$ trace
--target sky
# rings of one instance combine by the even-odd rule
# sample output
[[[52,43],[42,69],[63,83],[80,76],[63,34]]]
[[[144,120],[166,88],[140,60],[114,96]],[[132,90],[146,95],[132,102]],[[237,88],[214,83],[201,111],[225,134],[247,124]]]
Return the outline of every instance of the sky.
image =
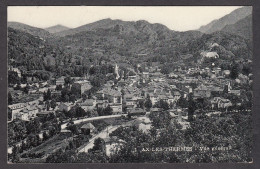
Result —
[[[146,20],[151,23],[160,23],[167,26],[170,29],[177,31],[181,31],[194,30],[199,28],[200,26],[205,25],[216,19],[218,19],[238,8],[242,6],[171,6],[109,6],[18,6],[8,6],[8,21],[12,21],[19,22],[32,26],[41,28],[45,28],[59,24],[72,28],[73,28],[107,18],[116,19],[120,19],[124,21],[129,21]]]

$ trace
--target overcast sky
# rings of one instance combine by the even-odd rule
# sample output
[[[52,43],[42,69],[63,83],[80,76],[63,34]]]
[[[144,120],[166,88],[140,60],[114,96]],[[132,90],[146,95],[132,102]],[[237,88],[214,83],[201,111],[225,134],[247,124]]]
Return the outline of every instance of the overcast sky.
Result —
[[[197,29],[201,26],[207,24],[213,20],[218,19],[227,14],[240,7],[238,6],[212,6],[210,7],[206,6],[186,7],[182,6],[152,7],[144,7],[138,6],[134,7],[110,6],[58,6],[42,6],[38,7],[34,6],[12,6],[8,8],[8,21],[14,21],[19,22],[40,28],[44,28],[60,24],[68,27],[73,28],[102,19],[108,18],[115,19],[120,19],[125,21],[129,21],[146,20],[151,23],[160,23],[165,25],[169,28],[173,30],[180,31],[184,31]]]

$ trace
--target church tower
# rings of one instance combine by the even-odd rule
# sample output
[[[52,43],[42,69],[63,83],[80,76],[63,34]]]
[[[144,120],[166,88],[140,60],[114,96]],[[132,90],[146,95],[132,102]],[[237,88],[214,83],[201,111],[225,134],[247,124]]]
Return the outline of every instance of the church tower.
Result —
[[[114,70],[114,71],[116,75],[116,79],[119,79],[120,75],[119,77],[119,68],[116,63]]]

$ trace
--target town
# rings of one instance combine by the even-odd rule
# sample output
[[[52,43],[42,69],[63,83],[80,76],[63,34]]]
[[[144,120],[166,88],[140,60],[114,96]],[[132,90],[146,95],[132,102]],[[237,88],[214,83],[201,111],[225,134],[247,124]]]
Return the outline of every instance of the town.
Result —
[[[230,112],[251,111],[251,107],[247,105],[249,101],[243,101],[245,97],[240,89],[240,85],[247,85],[252,83],[252,73],[247,76],[239,74],[234,81],[230,78],[235,72],[227,71],[215,66],[202,68],[198,67],[190,68],[184,68],[178,67],[174,71],[167,74],[163,74],[161,68],[162,65],[158,62],[152,62],[151,66],[140,64],[136,65],[136,69],[126,69],[127,74],[116,64],[112,65],[112,71],[105,76],[110,76],[109,80],[97,90],[93,90],[93,83],[90,82],[87,74],[83,77],[60,77],[41,82],[29,76],[27,78],[27,84],[15,84],[9,88],[9,102],[22,101],[8,105],[9,145],[8,152],[10,156],[10,160],[15,160],[20,153],[20,159],[33,158],[38,158],[45,159],[52,154],[69,146],[76,152],[87,152],[95,147],[96,140],[102,138],[104,142],[104,148],[105,154],[109,156],[121,146],[126,141],[110,135],[120,127],[137,126],[139,130],[145,133],[150,133],[151,128],[155,129],[158,136],[161,129],[155,127],[151,118],[151,114],[169,112],[170,122],[176,124],[179,130],[187,130],[190,126],[191,119],[202,113],[208,116],[216,117],[220,117]],[[17,68],[11,68],[9,71],[15,72],[21,78],[21,71]],[[65,143],[62,141],[66,139]]]

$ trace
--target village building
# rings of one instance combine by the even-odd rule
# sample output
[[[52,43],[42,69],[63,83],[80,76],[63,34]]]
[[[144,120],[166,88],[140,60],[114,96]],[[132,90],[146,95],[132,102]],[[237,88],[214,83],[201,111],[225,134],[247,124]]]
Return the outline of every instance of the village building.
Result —
[[[25,108],[26,108],[26,104],[24,103],[18,103],[16,104],[8,105],[8,119],[12,121],[14,119],[16,119],[18,113]]]
[[[232,106],[232,104],[230,100],[228,99],[220,99],[218,103],[218,108],[227,108],[231,106]]]
[[[62,85],[63,86],[65,82],[65,77],[63,76],[59,77],[61,78],[56,79],[56,83],[54,84],[58,85]]]
[[[209,98],[211,96],[211,92],[206,86],[202,85],[200,86],[195,89],[194,90],[194,94],[193,92],[194,98]]]
[[[83,109],[85,110],[83,111],[92,111],[96,106],[96,100],[92,99],[86,99],[84,102],[80,103],[79,102],[79,106]]]
[[[145,133],[148,133],[150,130],[152,126],[152,124],[151,120],[147,117],[139,117],[134,121],[133,125],[137,126],[139,130]]]
[[[112,107],[113,113],[114,114],[122,113],[122,104],[118,103],[110,103],[109,105],[111,109]]]
[[[99,91],[96,93],[98,98],[99,97],[100,97],[108,100],[110,104],[111,103],[115,103],[122,104],[122,99],[121,92],[111,88],[103,88],[103,89]]]
[[[215,97],[210,101],[211,103],[211,107],[212,109],[219,108],[227,108],[231,106],[232,106],[232,104],[230,100],[229,99],[225,99],[220,97]]]
[[[95,128],[92,123],[86,123],[88,124],[84,124],[81,128],[81,131],[82,133],[87,135],[92,134],[95,130]]]
[[[99,108],[106,108],[109,104],[108,100],[97,100],[96,103],[96,107]]]
[[[111,136],[113,137],[108,137],[104,138],[105,146],[105,152],[107,156],[110,156],[120,150],[120,148],[125,142],[124,140],[120,139],[119,139],[115,136]]]
[[[144,109],[140,108],[133,108],[129,110],[129,114],[134,116],[139,115],[145,115],[146,113],[146,111]]]
[[[72,108],[73,104],[71,103],[66,103],[68,102],[62,103],[64,102],[61,103],[60,103],[59,107],[59,111],[68,111]]]
[[[14,66],[9,66],[8,69],[10,71],[16,72],[19,78],[23,77],[22,76],[22,74],[21,71],[17,68],[12,67]]]
[[[80,80],[75,82],[74,82],[72,86],[72,88],[77,88],[75,89],[79,90],[81,95],[85,92],[91,89],[92,87],[92,86],[88,80]]]
[[[50,114],[54,114],[55,115],[56,114],[55,111],[51,110],[47,111],[48,110],[44,110],[37,113],[38,118],[39,117],[46,117],[50,115]]]

